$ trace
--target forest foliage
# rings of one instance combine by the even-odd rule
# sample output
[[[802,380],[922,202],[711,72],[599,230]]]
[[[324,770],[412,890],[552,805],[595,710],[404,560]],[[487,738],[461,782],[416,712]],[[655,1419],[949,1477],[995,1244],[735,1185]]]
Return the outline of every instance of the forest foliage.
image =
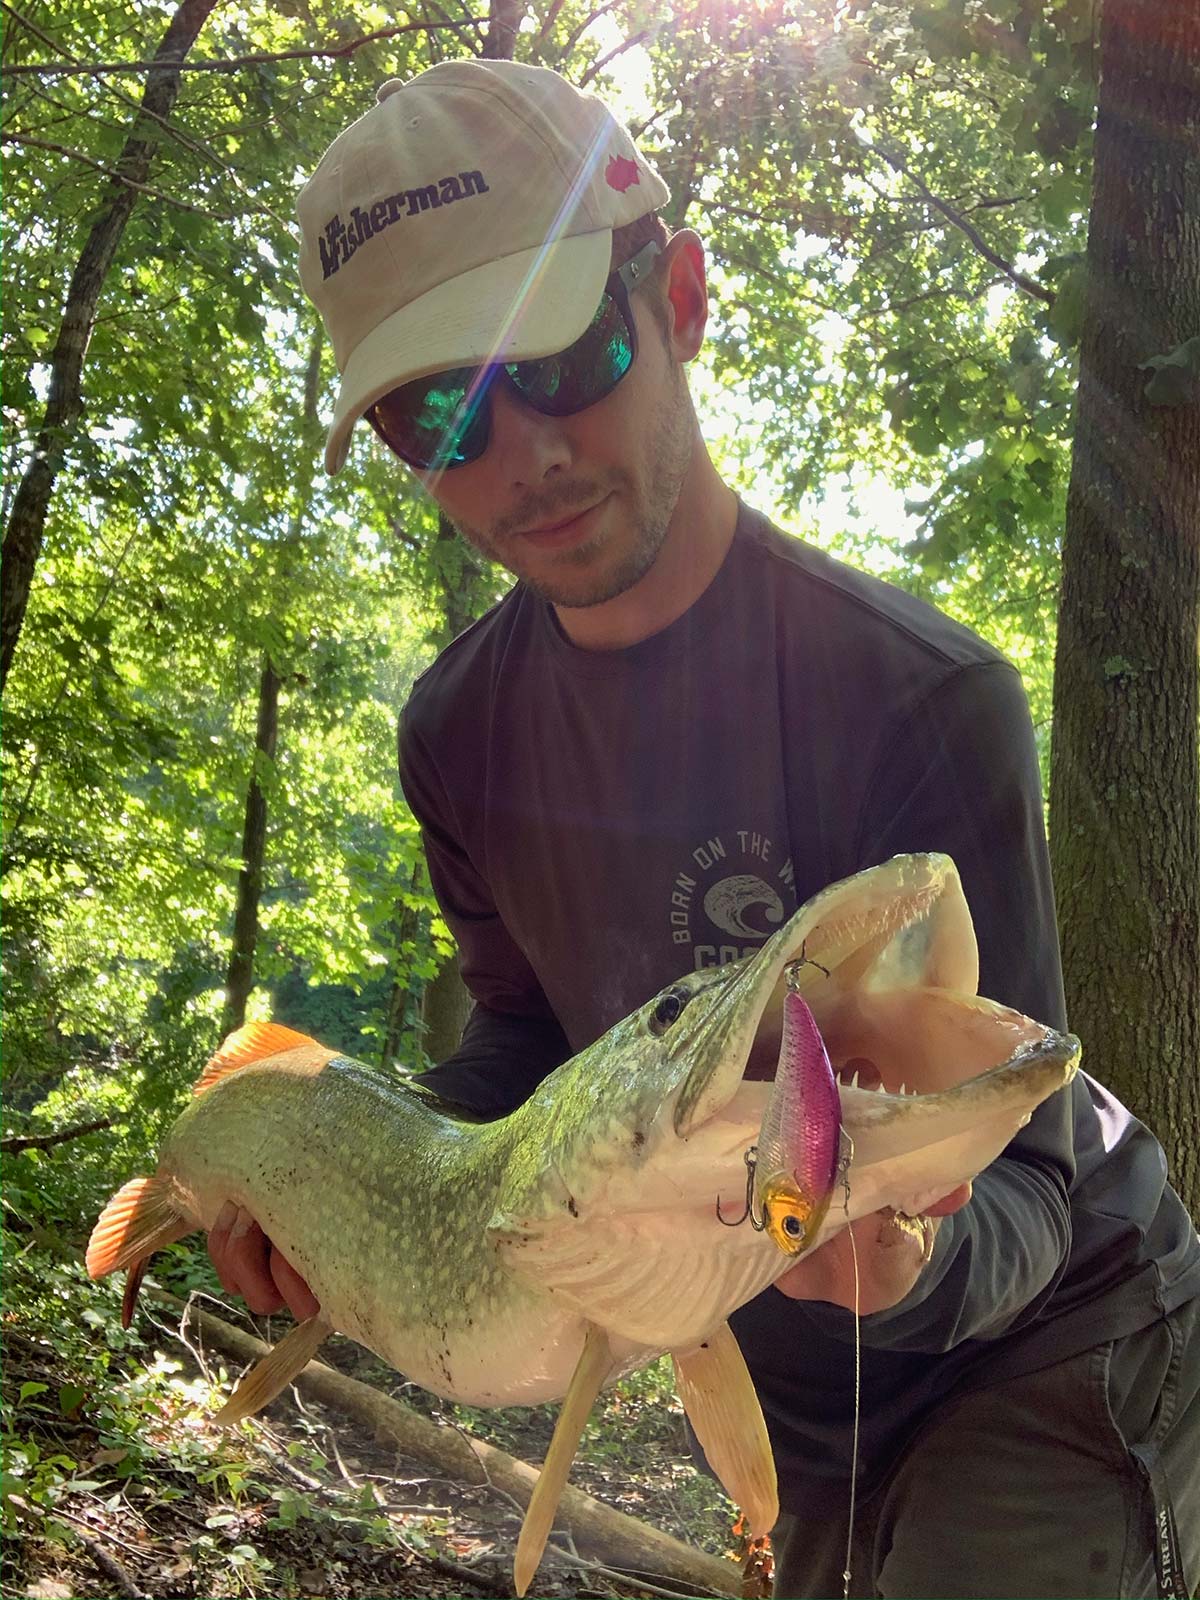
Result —
[[[456,625],[504,591],[505,575],[479,568],[364,428],[338,478],[319,469],[320,440],[337,382],[331,353],[296,278],[295,192],[331,139],[372,103],[378,83],[481,48],[502,11],[400,17],[378,4],[296,0],[270,7],[37,1],[5,11],[5,217],[10,244],[3,321],[5,570],[29,476],[49,451],[57,465],[17,635],[5,591],[4,781],[6,1072],[10,1126],[36,1131],[123,1109],[106,1180],[81,1200],[77,1224],[180,1100],[221,1031],[248,790],[255,785],[268,815],[249,1015],[271,1014],[385,1066],[422,1065],[421,995],[450,948],[422,874],[419,840],[395,781],[395,717],[413,679]],[[673,189],[668,221],[701,231],[712,266],[712,336],[692,375],[707,433],[725,475],[786,526],[931,598],[996,642],[1022,669],[1047,762],[1059,561],[1082,319],[1098,32],[1092,0],[689,0],[544,1],[520,11],[514,52],[613,96]],[[76,415],[57,404],[80,265],[119,198],[134,136],[151,151],[96,296]],[[186,11],[206,15],[165,115],[145,110],[149,63]],[[279,685],[275,756],[254,748],[260,684],[268,667]]]
[[[293,0],[287,5],[212,9],[104,284],[83,371],[83,413],[67,440],[5,703],[8,1101],[22,1123],[83,1116],[136,1080],[165,1112],[216,1039],[248,781],[256,775],[267,797],[269,831],[254,1005],[378,1059],[394,985],[411,996],[401,1052],[420,1063],[416,999],[446,949],[418,872],[419,845],[394,781],[394,719],[467,567],[405,479],[366,436],[336,480],[317,470],[320,429],[305,394],[316,376],[316,415],[327,415],[336,374],[295,278],[294,192],[333,135],[369,105],[378,82],[480,47],[480,21],[399,22],[385,7]],[[1065,490],[1093,90],[1092,8],[1082,0],[848,4],[573,5],[557,0],[524,13],[516,53],[618,94],[673,190],[671,223],[698,227],[713,259],[715,331],[698,388],[710,401],[724,466],[737,481],[770,485],[771,507],[793,527],[928,594],[995,639],[1023,666],[1040,724],[1046,727],[1058,539]],[[48,371],[74,266],[136,112],[141,74],[68,66],[150,60],[172,10],[80,1],[67,8],[37,4],[6,15],[8,291],[4,303],[6,514],[44,413]],[[900,524],[833,527],[821,504],[831,485],[857,496],[884,485],[908,497]],[[254,758],[255,694],[265,657],[282,678],[277,758]],[[477,579],[476,609],[504,587],[500,573]],[[614,74],[632,57],[642,100]]]

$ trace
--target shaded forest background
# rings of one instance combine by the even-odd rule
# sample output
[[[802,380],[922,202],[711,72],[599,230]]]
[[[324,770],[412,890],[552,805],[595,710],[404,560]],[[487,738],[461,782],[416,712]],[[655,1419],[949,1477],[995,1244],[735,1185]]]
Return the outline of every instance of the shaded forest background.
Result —
[[[417,15],[358,0],[278,0],[272,4],[3,1],[6,270],[3,314],[5,1223],[26,1240],[79,1239],[109,1191],[144,1164],[221,1034],[244,1015],[272,1015],[388,1070],[421,1068],[455,1002],[449,941],[427,891],[418,837],[395,783],[395,716],[417,671],[507,584],[452,538],[364,429],[336,481],[317,468],[336,375],[296,277],[293,196],[335,134],[370,106],[378,83],[466,53],[516,54],[616,97],[673,190],[668,223],[697,227],[711,251],[714,330],[694,378],[706,430],[725,475],[786,526],[934,601],[991,639],[1022,668],[1041,742],[1072,1025],[1085,1041],[1086,1063],[1157,1129],[1193,1212],[1200,1207],[1200,881],[1196,647],[1200,608],[1200,19],[1166,0],[597,0],[433,0]],[[18,1290],[44,1329],[84,1292],[75,1269],[49,1289],[27,1265]],[[124,1337],[97,1300],[87,1314],[115,1353]]]

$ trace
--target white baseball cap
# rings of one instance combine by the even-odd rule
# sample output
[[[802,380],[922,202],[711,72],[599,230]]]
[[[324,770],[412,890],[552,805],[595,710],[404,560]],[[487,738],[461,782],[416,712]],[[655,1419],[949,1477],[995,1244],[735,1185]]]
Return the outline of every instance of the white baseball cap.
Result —
[[[342,381],[326,443],[325,466],[333,474],[344,464],[354,423],[372,403],[397,385],[442,369],[548,355],[569,346],[589,325],[609,274],[612,232],[665,205],[670,191],[604,103],[548,69],[511,62],[474,59],[440,63],[410,81],[388,80],[378,91],[377,104],[334,141],[299,197],[301,282],[325,321]]]

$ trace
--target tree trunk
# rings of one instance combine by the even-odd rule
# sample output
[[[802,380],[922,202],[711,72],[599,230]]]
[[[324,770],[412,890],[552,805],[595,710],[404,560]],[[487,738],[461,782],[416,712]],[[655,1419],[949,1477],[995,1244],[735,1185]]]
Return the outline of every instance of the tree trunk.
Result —
[[[525,0],[492,0],[489,15],[489,26],[482,53],[484,59],[512,59],[517,31],[526,7]]]
[[[82,369],[104,283],[126,225],[147,176],[159,141],[157,136],[178,95],[181,78],[178,66],[190,49],[216,0],[182,0],[164,35],[147,76],[142,105],[121,154],[97,219],[90,231],[71,280],[60,329],[51,360],[49,392],[33,455],[16,493],[4,537],[0,581],[0,692],[5,684],[23,624],[53,488],[66,456],[82,407]]]
[[[477,601],[481,571],[471,550],[463,545],[454,527],[443,515],[439,515],[436,556],[444,623],[438,647],[443,647],[465,629],[479,613]],[[426,1051],[434,1062],[442,1061],[456,1049],[473,1003],[460,975],[456,956],[451,956],[426,986],[421,998],[422,1021],[426,1032],[424,1043]],[[448,545],[457,545],[464,561],[458,583],[450,582],[443,556]]]
[[[388,1002],[383,1041],[380,1054],[380,1065],[385,1071],[391,1068],[398,1054],[410,1002],[419,989],[411,971],[411,962],[405,958],[405,948],[415,940],[421,919],[411,905],[405,905],[395,921],[393,945],[395,952],[395,972]],[[414,863],[409,882],[409,892],[414,895],[420,892],[424,865],[419,861]]]
[[[422,1020],[425,1030],[424,1047],[433,1062],[443,1061],[457,1049],[473,1005],[473,1001],[460,975],[457,957],[451,956],[439,970],[435,978],[426,986],[422,999]]]
[[[1146,368],[1200,332],[1200,16],[1177,0],[1105,0],[1100,31],[1101,72],[1087,266],[1088,281],[1071,482],[1068,496],[1055,679],[1050,799],[1051,837],[1070,1024],[1083,1040],[1085,1065],[1152,1126],[1167,1149],[1174,1182],[1195,1215],[1200,1209],[1200,779],[1197,755],[1197,639],[1200,622],[1200,381],[1185,363]]]
[[[262,762],[274,762],[277,746],[280,679],[269,656],[265,654],[259,695],[255,758],[247,795],[232,952],[228,972],[222,1030],[223,1037],[244,1024],[247,1001],[254,985],[254,960],[257,941],[259,907],[264,873],[268,802],[258,779]],[[296,475],[294,506],[282,555],[282,575],[289,583],[296,581],[294,567],[301,550],[301,539],[312,492],[319,428],[317,411],[323,326],[318,318],[312,333],[303,382],[303,397],[300,424],[302,434],[312,445],[305,467]]]
[[[243,863],[239,877],[232,952],[226,983],[226,997],[222,1029],[222,1037],[245,1023],[246,1004],[254,982],[254,964],[265,853],[267,802],[259,781],[260,763],[274,761],[277,738],[280,681],[269,658],[265,658],[260,683],[255,757],[247,794],[242,849]]]
[[[422,994],[422,1019],[425,1029],[425,1050],[434,1062],[442,1061],[456,1050],[473,1003],[460,975],[457,959],[451,956]],[[438,561],[444,621],[443,646],[463,631],[478,614],[477,593],[478,567],[470,550],[463,548],[464,567],[457,586],[447,580],[445,563]],[[517,30],[525,8],[525,0],[491,0],[489,27],[482,54],[485,59],[511,59]],[[439,557],[448,543],[458,543],[459,535],[445,516],[439,515],[437,540]]]

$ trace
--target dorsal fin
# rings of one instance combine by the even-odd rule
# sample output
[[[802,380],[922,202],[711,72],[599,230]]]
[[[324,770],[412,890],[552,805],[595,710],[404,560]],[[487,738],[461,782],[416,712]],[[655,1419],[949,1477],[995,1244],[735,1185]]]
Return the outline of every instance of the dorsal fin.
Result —
[[[208,1064],[194,1086],[195,1096],[205,1092],[226,1075],[258,1061],[304,1048],[305,1052],[318,1052],[321,1065],[334,1054],[308,1036],[274,1022],[251,1022],[231,1033]]]

